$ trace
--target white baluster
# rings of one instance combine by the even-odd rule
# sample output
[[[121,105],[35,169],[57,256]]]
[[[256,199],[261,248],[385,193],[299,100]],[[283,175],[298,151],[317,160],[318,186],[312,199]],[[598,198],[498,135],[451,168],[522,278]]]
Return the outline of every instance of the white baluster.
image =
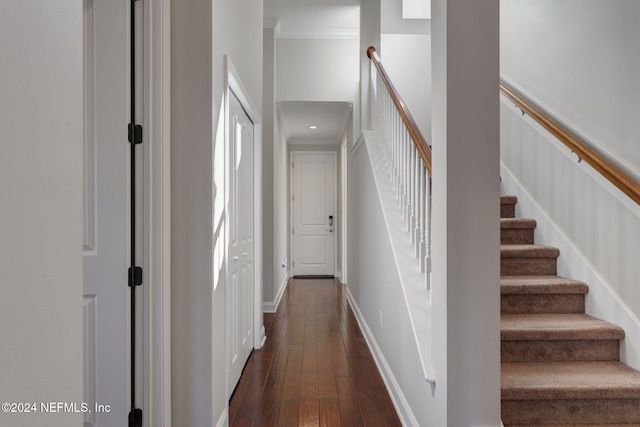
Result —
[[[426,289],[429,290],[431,289],[431,201],[430,178],[427,174],[426,185],[426,194],[425,217],[425,240],[425,267]]]

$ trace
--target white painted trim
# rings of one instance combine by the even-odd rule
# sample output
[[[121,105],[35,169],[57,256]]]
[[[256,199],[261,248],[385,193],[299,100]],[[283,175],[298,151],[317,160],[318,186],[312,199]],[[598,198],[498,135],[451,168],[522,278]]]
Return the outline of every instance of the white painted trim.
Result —
[[[254,130],[253,152],[254,166],[254,234],[254,305],[253,346],[256,350],[261,348],[266,339],[262,313],[262,293],[263,289],[262,276],[263,265],[262,236],[263,232],[262,223],[262,137],[262,120],[249,95],[228,54],[224,56],[225,69],[224,109],[225,169],[228,162],[229,132],[228,126],[229,120],[229,104],[230,90],[236,96],[244,110],[253,124]],[[227,357],[229,346],[229,310],[225,312],[225,390],[229,390],[228,383],[229,361]],[[228,277],[228,241],[225,241],[225,265],[223,269],[226,281]],[[225,183],[225,200],[229,197],[229,186]],[[225,209],[225,223],[229,226],[228,213]],[[225,171],[225,182],[228,182],[228,171]],[[228,229],[227,229],[224,236],[228,236]]]
[[[578,280],[584,281],[589,287],[589,292],[586,299],[586,313],[615,324],[625,329],[625,339],[621,342],[620,355],[622,361],[636,369],[640,369],[640,321],[613,289],[610,285],[560,227],[526,189],[510,169],[501,162],[501,182],[504,192],[519,197],[516,207],[519,216],[529,216],[537,220],[536,238],[539,243],[554,246],[560,249],[562,262],[558,264],[558,275],[566,276]],[[526,211],[526,215],[520,213]]]
[[[338,29],[316,29],[312,30],[306,29],[283,29],[281,27],[276,36],[277,38],[288,39],[321,39],[354,40],[358,40],[360,36],[359,31],[344,30]]]
[[[171,186],[170,161],[170,0],[158,0],[143,8],[144,32],[144,127],[145,131],[144,170],[144,219],[145,237],[144,244],[145,290],[143,298],[144,351],[143,372],[143,407],[147,425],[171,427],[171,302],[171,217],[170,190]]]
[[[348,139],[346,135],[344,135],[340,150],[341,150],[341,182],[342,190],[341,194],[342,200],[341,235],[342,247],[341,253],[342,257],[342,272],[340,272],[340,279],[341,283],[348,283],[348,246],[347,242],[348,230],[348,200],[349,202],[348,191]]]
[[[228,408],[227,406],[221,415],[217,423],[216,422],[216,427],[224,427],[228,426]]]
[[[350,151],[350,155],[352,155],[352,156],[357,152],[364,141],[364,133],[361,133],[357,140],[355,142],[353,146]]]
[[[383,381],[398,415],[403,426],[412,426],[419,427],[419,423],[412,410],[386,359],[383,354],[351,293],[348,285],[345,285],[347,297],[349,303],[355,315],[357,321],[375,361],[378,370],[381,374]]]
[[[262,308],[264,313],[275,313],[277,310],[289,280],[289,273],[287,272],[282,283],[279,288],[277,292],[273,302],[263,302]]]
[[[93,5],[93,0],[83,2],[84,12],[84,53],[83,57],[84,65],[84,107],[83,162],[84,171],[83,176],[83,213],[84,218],[83,225],[84,229],[83,244],[83,256],[97,256],[97,248],[96,244],[97,234],[96,226],[97,222],[97,183],[96,174],[98,170],[97,165],[97,141],[95,101],[95,50],[94,31],[95,19]]]
[[[289,174],[290,196],[294,195],[293,169],[294,159],[294,155],[321,155],[332,154],[334,165],[334,195],[333,205],[334,218],[337,211],[337,193],[338,195],[337,178],[338,174],[337,167],[337,151],[304,151],[294,150],[289,152]],[[292,278],[295,274],[295,252],[294,237],[293,233],[289,233],[289,247],[291,248],[292,272],[290,276]],[[334,265],[333,274],[336,275],[337,261],[337,239],[334,232],[334,237],[333,241],[334,247],[333,251]],[[293,229],[294,225],[294,215],[293,204],[289,199],[290,229]]]
[[[96,333],[95,326],[96,318],[95,314],[96,306],[95,301],[96,295],[83,295],[83,342],[84,376],[85,380],[83,383],[83,402],[86,402],[90,408],[94,408],[96,403]],[[96,416],[95,411],[84,412],[84,427],[94,426],[96,422]]]

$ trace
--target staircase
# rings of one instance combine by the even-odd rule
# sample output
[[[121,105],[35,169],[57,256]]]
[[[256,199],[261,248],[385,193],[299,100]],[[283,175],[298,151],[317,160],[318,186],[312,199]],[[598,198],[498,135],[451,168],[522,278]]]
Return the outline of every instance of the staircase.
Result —
[[[502,419],[505,426],[546,426],[595,425],[611,427],[618,426],[640,426],[640,373],[619,361],[620,340],[624,338],[624,331],[619,327],[585,314],[585,297],[589,287],[581,282],[557,276],[557,259],[560,254],[557,248],[533,244],[536,220],[515,218],[516,197],[504,195],[501,199],[501,347],[502,375],[501,379]]]

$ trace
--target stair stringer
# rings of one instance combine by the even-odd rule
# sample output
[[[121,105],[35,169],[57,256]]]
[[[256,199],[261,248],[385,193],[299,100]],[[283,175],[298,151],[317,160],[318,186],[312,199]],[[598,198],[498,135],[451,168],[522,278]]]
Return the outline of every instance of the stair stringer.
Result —
[[[608,283],[560,227],[533,197],[508,167],[501,161],[501,194],[515,195],[519,198],[516,207],[516,216],[535,218],[537,222],[537,226],[535,230],[535,241],[542,244],[556,247],[560,249],[560,256],[557,263],[558,275],[582,281],[589,285],[589,292],[586,296],[586,313],[622,327],[625,331],[625,338],[620,343],[620,361],[640,371],[640,321]]]

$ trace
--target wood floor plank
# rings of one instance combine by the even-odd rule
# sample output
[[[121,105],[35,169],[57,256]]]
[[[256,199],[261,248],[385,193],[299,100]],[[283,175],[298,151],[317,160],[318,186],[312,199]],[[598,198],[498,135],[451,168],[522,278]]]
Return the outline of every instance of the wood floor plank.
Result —
[[[305,401],[300,403],[299,409],[299,413],[298,426],[309,427],[319,427],[319,402],[316,398],[315,400]]]
[[[367,427],[385,427],[385,423],[383,415],[380,411],[379,405],[375,391],[371,385],[366,366],[362,359],[359,359],[350,361],[351,368],[353,375],[354,383],[358,401],[362,412],[362,416],[364,423]]]
[[[282,402],[300,402],[300,389],[302,373],[302,364],[303,346],[293,344],[289,346],[287,365],[285,373],[284,385],[282,395]]]
[[[252,353],[230,402],[229,425],[233,427],[314,426],[336,427],[381,426],[400,426],[399,420],[365,340],[349,305],[342,285],[332,280],[291,279],[288,284],[276,313],[267,313],[264,318],[267,340],[264,348]]]
[[[336,377],[336,381],[338,393],[338,400],[340,408],[340,413],[342,424],[351,427],[355,427],[364,426],[360,406],[351,377]]]
[[[385,387],[375,387],[374,392],[376,393],[382,414],[387,426],[390,427],[401,427],[401,423],[388,393]]]
[[[290,427],[298,425],[299,411],[299,404],[295,402],[284,402],[280,405],[280,409],[276,426],[280,427]]]
[[[340,332],[336,331],[332,331],[330,334],[330,338],[332,350],[332,357],[333,363],[334,373],[336,377],[340,377],[349,376],[350,372],[344,345]]]
[[[319,399],[319,417],[320,427],[341,427],[342,425],[339,402],[337,398],[332,399]]]
[[[279,412],[280,402],[284,381],[284,371],[270,371],[267,377],[267,381],[263,393],[260,394],[260,403],[259,403],[254,422],[254,426],[261,426],[270,427],[275,425]],[[235,427],[235,423],[229,424]],[[258,393],[256,390],[254,393]]]

